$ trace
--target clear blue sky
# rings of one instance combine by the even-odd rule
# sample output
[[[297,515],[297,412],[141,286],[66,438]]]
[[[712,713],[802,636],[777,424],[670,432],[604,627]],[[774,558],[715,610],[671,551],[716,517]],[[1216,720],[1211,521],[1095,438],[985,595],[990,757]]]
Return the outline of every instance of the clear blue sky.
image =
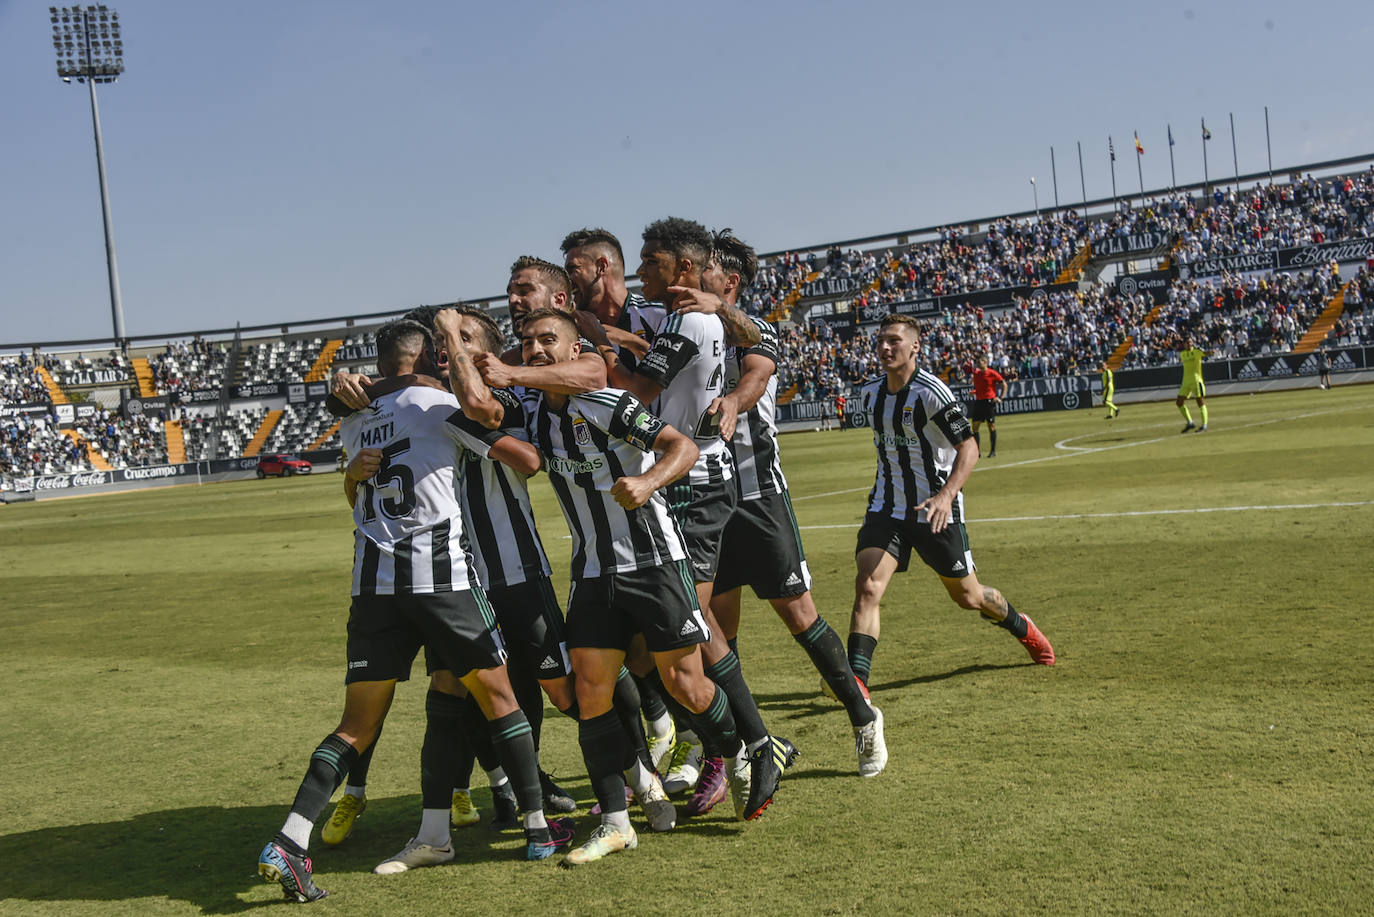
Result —
[[[1367,98],[1374,19],[1367,2],[927,3],[497,3],[238,0],[232,3],[114,0],[124,26],[127,73],[99,94],[127,327],[131,334],[342,315],[498,293],[517,254],[557,257],[562,234],[581,225],[605,225],[635,249],[643,225],[669,213],[732,227],[762,252],[1031,207],[1033,174],[1044,206],[1052,199],[1048,149],[1056,146],[1061,200],[1079,197],[1075,140],[1084,144],[1089,197],[1109,195],[1107,135],[1117,140],[1119,186],[1137,186],[1130,134],[1141,131],[1146,187],[1169,181],[1165,123],[1173,124],[1179,180],[1201,179],[1199,117],[1209,120],[1213,175],[1230,170],[1228,112],[1235,112],[1241,172],[1265,168],[1263,106],[1270,106],[1276,166],[1374,152]],[[86,89],[56,78],[46,2],[0,1],[0,342],[98,337],[111,329],[94,152]]]

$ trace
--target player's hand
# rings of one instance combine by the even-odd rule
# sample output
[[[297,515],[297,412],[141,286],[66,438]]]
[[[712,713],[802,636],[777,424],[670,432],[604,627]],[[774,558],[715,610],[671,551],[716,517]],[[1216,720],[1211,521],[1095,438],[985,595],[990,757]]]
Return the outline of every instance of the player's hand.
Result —
[[[668,292],[674,295],[673,311],[684,312],[696,312],[710,315],[719,313],[724,307],[723,301],[716,295],[702,290],[676,286],[668,286]]]
[[[436,313],[433,322],[433,329],[441,335],[459,337],[460,335],[461,315],[455,309],[445,308]]]
[[[330,392],[347,406],[355,410],[361,410],[367,408],[371,401],[363,387],[372,381],[367,375],[339,371],[334,376]]]
[[[610,490],[618,505],[627,510],[639,508],[648,502],[655,489],[640,476],[618,478]]]
[[[707,410],[708,415],[719,415],[719,430],[722,440],[729,443],[733,438],[739,413],[737,400],[731,395],[715,398]]]
[[[489,386],[496,388],[506,388],[513,384],[514,378],[511,372],[512,368],[503,362],[497,355],[490,353],[478,353],[472,357],[472,361],[480,373],[484,382]]]
[[[933,495],[915,507],[918,511],[925,510],[932,534],[937,534],[943,531],[948,525],[952,515],[953,494],[946,495],[943,491]]]
[[[605,328],[593,312],[577,309],[571,313],[580,335],[598,347],[610,344]]]
[[[357,453],[350,462],[346,471],[346,476],[350,479],[361,482],[369,479],[375,475],[379,470],[382,458],[382,453],[380,449],[372,448],[363,448]]]

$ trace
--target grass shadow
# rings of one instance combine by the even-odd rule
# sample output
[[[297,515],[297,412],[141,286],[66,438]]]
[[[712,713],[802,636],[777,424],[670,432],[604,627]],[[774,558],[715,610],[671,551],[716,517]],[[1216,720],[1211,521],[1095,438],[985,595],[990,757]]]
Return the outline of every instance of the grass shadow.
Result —
[[[803,692],[779,693],[755,693],[755,698],[761,708],[786,710],[798,717],[806,717],[835,712],[843,712],[843,708],[835,701],[821,695],[817,689]],[[882,691],[904,688],[919,684],[933,683],[978,673],[1034,666],[1034,661],[1004,664],[979,664],[963,666],[949,671],[917,676],[870,685],[871,691],[875,694]]]

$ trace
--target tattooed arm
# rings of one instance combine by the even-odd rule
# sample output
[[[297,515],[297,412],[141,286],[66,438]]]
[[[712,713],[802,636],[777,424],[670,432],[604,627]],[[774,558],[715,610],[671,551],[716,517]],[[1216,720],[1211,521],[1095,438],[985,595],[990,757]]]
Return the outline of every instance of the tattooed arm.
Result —
[[[437,340],[447,354],[448,360],[450,388],[459,402],[465,416],[489,429],[498,429],[504,416],[504,407],[494,396],[470,358],[462,342],[462,316],[454,310],[444,309],[437,314],[434,321]]]

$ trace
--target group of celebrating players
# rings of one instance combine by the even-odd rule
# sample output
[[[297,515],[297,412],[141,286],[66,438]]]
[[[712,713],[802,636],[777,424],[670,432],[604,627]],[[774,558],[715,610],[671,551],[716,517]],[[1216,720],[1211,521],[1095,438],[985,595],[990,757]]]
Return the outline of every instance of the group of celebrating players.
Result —
[[[476,760],[492,782],[494,827],[524,829],[526,859],[541,860],[567,849],[562,865],[578,867],[639,844],[628,810],[633,797],[654,832],[675,828],[679,811],[670,796],[687,794],[686,815],[703,816],[730,794],[737,818],[753,821],[767,808],[798,750],[767,729],[734,650],[743,585],[771,604],[849,716],[861,776],[876,777],[888,763],[882,712],[871,702],[867,685],[879,633],[879,603],[893,573],[906,568],[912,549],[939,575],[954,601],[1013,633],[1037,663],[1053,665],[1054,650],[1035,624],[976,576],[965,530],[961,489],[979,456],[969,422],[945,384],[917,366],[917,325],[894,314],[880,326],[876,348],[885,373],[864,386],[861,400],[874,432],[879,468],[855,551],[858,571],[848,647],[819,613],[778,450],[775,408],[778,337],[770,323],[744,315],[734,304],[758,271],[754,250],[727,230],[712,232],[690,219],[666,218],[643,230],[639,294],[627,291],[622,245],[605,229],[580,229],[563,239],[564,266],[526,255],[513,264],[506,292],[519,347],[509,350],[491,316],[472,308],[418,309],[377,332],[377,380],[341,372],[330,405],[342,417],[346,494],[356,526],[343,717],[315,750],[286,822],[259,856],[259,872],[298,902],[322,898],[307,851],[311,832],[340,784],[345,791],[320,836],[327,845],[345,840],[365,806],[366,773],[395,690],[423,646],[430,679],[421,760],[422,821],[415,837],[374,871],[386,875],[453,860],[450,828],[478,822],[467,786]],[[571,799],[538,765],[544,698],[574,721],[600,821],[575,847]],[[571,584],[564,616],[531,509],[527,479],[540,470],[547,474],[572,537]]]

